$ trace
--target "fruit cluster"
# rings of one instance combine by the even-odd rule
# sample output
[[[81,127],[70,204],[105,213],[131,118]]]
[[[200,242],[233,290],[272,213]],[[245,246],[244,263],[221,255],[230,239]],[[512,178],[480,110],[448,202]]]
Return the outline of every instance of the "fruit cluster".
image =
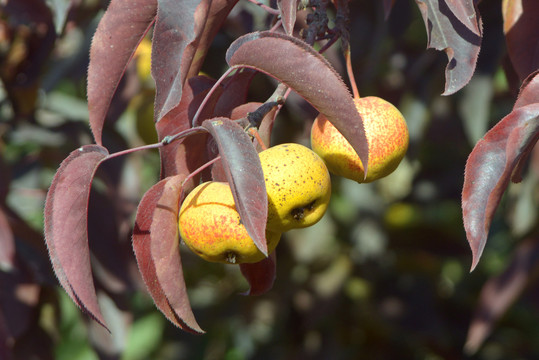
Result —
[[[369,158],[368,175],[364,177],[364,168],[354,149],[332,124],[322,114],[314,121],[311,133],[312,150],[302,145],[293,143],[277,145],[259,153],[268,199],[266,234],[268,253],[274,251],[283,233],[291,229],[308,227],[318,222],[327,209],[331,193],[330,172],[360,182],[370,182],[388,175],[394,171],[404,156],[408,146],[408,130],[402,114],[391,103],[376,97],[355,98],[357,109],[363,119],[366,136],[369,143]],[[260,262],[264,257],[248,234],[236,209],[231,189],[227,183],[211,181],[201,184],[188,194],[181,207],[179,214],[179,228],[181,238],[192,251],[207,261],[234,264]]]

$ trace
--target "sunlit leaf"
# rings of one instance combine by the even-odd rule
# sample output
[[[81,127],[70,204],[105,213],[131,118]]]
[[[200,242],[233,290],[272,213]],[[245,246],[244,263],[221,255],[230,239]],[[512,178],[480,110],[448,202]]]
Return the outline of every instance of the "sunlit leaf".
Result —
[[[470,325],[465,346],[466,352],[470,355],[476,352],[490,333],[496,323],[518,297],[529,283],[535,276],[539,262],[539,242],[535,239],[527,239],[520,244],[513,255],[513,257],[507,268],[499,275],[488,280],[481,290],[480,299]]]
[[[229,65],[249,67],[265,73],[279,80],[291,88],[308,101],[330,121],[339,130],[355,149],[363,164],[368,164],[368,144],[365,133],[362,119],[357,110],[351,94],[339,75],[325,58],[304,42],[296,38],[280,34],[268,32],[256,32],[241,37],[231,44],[227,52],[226,58]],[[365,174],[369,170],[365,169]]]
[[[93,38],[90,54],[90,61],[88,71],[88,82],[87,86],[90,123],[95,142],[101,144],[102,131],[107,113],[114,95],[129,62],[134,54],[137,47],[153,23],[157,9],[157,0],[126,1],[120,0],[112,0],[99,23]]]
[[[537,41],[537,34],[539,34],[539,22],[536,15],[539,14],[539,2],[535,0],[504,0],[502,3],[502,11],[504,19],[504,28],[507,50],[512,63],[521,81],[539,68],[539,41]]]
[[[54,178],[48,192],[45,205],[44,220],[44,228],[45,238],[54,271],[64,289],[75,303],[95,320],[106,328],[105,322],[99,309],[92,276],[88,243],[88,231],[87,227],[88,203],[92,181],[96,170],[102,161],[107,157],[108,153],[103,147],[96,145],[86,145],[74,151],[63,161]]]
[[[184,280],[179,248],[178,216],[181,193],[181,185],[185,177],[179,175],[163,179],[146,192],[138,207],[133,235],[133,246],[139,269],[149,292],[160,311],[174,324],[184,330],[197,334],[204,333],[196,321],[190,305]]]
[[[194,58],[198,42],[203,31],[210,4],[210,0],[186,0],[182,1],[170,0],[158,0],[158,10],[152,43],[152,55],[151,72],[156,84],[155,113],[155,121],[159,121],[180,104],[184,84],[187,79],[186,75]]]
[[[248,263],[240,264],[240,268],[241,272],[248,282],[251,288],[244,294],[255,296],[264,294],[272,288],[276,277],[276,256],[274,251],[270,256],[257,263]]]
[[[264,178],[259,156],[254,147],[251,140],[242,127],[231,120],[226,118],[217,118],[204,121],[203,125],[210,133],[216,141],[224,170],[232,191],[236,207],[243,223],[248,233],[260,251],[267,255],[267,246],[265,232],[267,218],[268,202]]]
[[[472,252],[473,257],[471,269],[474,269],[480,258],[486,243],[491,221],[503,194],[515,170],[519,165],[521,159],[528,156],[539,137],[539,103],[516,108],[497,124],[476,144],[469,157],[466,164],[462,198],[462,205],[465,229]]]
[[[451,95],[459,90],[468,83],[474,73],[482,39],[482,35],[478,19],[479,15],[473,12],[473,0],[416,0],[424,20],[428,38],[428,48],[433,48],[440,51],[445,51],[448,58],[448,64],[445,71],[446,83],[443,95]],[[460,9],[456,14],[452,11]],[[467,22],[465,19],[473,15]],[[447,3],[452,3],[450,8]],[[470,28],[474,28],[473,32]]]

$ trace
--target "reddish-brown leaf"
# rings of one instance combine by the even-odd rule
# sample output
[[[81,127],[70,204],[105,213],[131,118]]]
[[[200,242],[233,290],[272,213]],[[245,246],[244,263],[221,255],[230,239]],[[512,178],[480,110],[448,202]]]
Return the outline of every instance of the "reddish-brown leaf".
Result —
[[[445,0],[445,2],[452,13],[463,25],[478,36],[481,36],[481,30],[476,14],[476,9],[474,5],[474,0]]]
[[[282,24],[286,34],[290,36],[293,36],[294,27],[296,20],[296,16],[298,4],[298,0],[278,0],[277,5],[281,13]]]
[[[203,31],[198,41],[196,52],[196,54],[193,58],[189,60],[190,64],[190,68],[186,76],[187,79],[198,75],[199,73],[208,50],[218,31],[232,9],[239,0],[212,0],[207,16]]]
[[[273,286],[276,275],[276,260],[275,251],[266,258],[259,262],[250,264],[248,263],[240,264],[240,268],[241,272],[248,282],[251,288],[243,294],[248,295],[252,295],[254,296],[263,294],[270,290]]]
[[[250,69],[242,69],[223,81],[221,88],[222,90],[214,108],[213,117],[230,117],[232,110],[246,102],[249,88],[252,81],[257,72]]]
[[[179,175],[163,179],[146,192],[138,207],[133,235],[133,246],[139,269],[150,294],[159,310],[174,324],[182,329],[197,334],[204,333],[196,321],[190,305],[185,284],[179,249],[179,239],[178,216],[181,193],[181,185],[185,177]]]
[[[15,255],[15,241],[14,236],[4,211],[0,205],[0,270],[8,270],[12,269],[14,265]]]
[[[523,83],[518,96],[517,100],[514,105],[514,109],[530,104],[539,103],[539,70],[537,70],[529,76]]]
[[[155,113],[155,120],[159,121],[180,104],[184,84],[187,78],[186,76],[194,59],[199,40],[204,28],[208,13],[210,0],[186,0],[182,1],[170,0],[158,0],[158,10],[152,43],[152,57],[151,72],[156,84]]]
[[[87,227],[88,203],[92,181],[96,170],[100,164],[108,155],[107,150],[99,145],[86,145],[74,151],[63,161],[54,177],[46,198],[44,217],[44,228],[45,238],[54,271],[64,289],[76,304],[98,322],[106,328],[105,322],[100,311],[98,304],[92,276],[88,243],[88,231]]]
[[[157,9],[157,0],[140,0],[134,1],[112,0],[107,10],[100,21],[93,39],[90,51],[90,61],[88,71],[88,82],[87,86],[89,115],[91,129],[96,143],[101,144],[102,131],[106,115],[114,95],[127,66],[140,42],[154,21]]]
[[[184,87],[180,104],[164,118],[156,124],[159,140],[171,135],[190,129],[192,120],[200,104],[209,90],[213,85],[215,81],[205,76],[196,76],[188,80]],[[205,147],[207,134],[198,134],[179,142],[174,142],[160,149],[161,163],[161,178],[167,177],[180,174],[186,175],[197,169],[208,160],[206,154]],[[198,178],[195,178],[187,184],[186,192],[192,188]]]
[[[466,163],[462,199],[464,225],[473,256],[471,269],[473,270],[477,264],[485,246],[492,218],[515,169],[523,158],[529,155],[539,136],[539,103],[516,108],[491,129],[476,145],[472,151]]]
[[[242,69],[225,78],[212,93],[201,112],[193,124],[193,127],[201,125],[204,120],[216,117],[229,117],[233,109],[246,101],[250,84],[256,73],[256,71],[249,69]]]
[[[255,244],[261,252],[267,255],[267,246],[265,232],[268,208],[268,201],[263,172],[258,154],[250,138],[241,126],[228,118],[216,118],[202,122],[204,127],[210,132],[217,144],[225,174],[232,191],[236,208],[247,231]]]
[[[446,83],[443,95],[451,95],[459,90],[468,83],[474,73],[482,38],[479,15],[473,11],[472,0],[447,1],[441,0],[416,0],[424,20],[428,38],[428,48],[433,48],[437,50],[446,52],[448,59],[448,64],[445,71]]]
[[[298,39],[286,35],[268,32],[258,32],[245,35],[233,42],[227,52],[226,58],[229,65],[254,68],[275,78],[287,85],[308,101],[330,121],[345,137],[352,144],[363,164],[368,164],[368,144],[364,130],[363,121],[356,108],[351,94],[339,75],[327,60],[310,46]]]
[[[537,239],[527,239],[519,245],[514,254],[511,262],[504,272],[499,275],[488,280],[481,290],[480,299],[470,325],[465,346],[466,352],[470,355],[476,352],[483,343],[492,330],[495,324],[522,292],[529,283],[531,279],[535,278],[539,257],[539,243]]]
[[[539,2],[536,0],[506,0],[502,2],[502,11],[504,19],[504,31],[506,40],[507,50],[512,63],[521,81],[522,81],[539,68],[539,23],[538,19],[539,9]]]

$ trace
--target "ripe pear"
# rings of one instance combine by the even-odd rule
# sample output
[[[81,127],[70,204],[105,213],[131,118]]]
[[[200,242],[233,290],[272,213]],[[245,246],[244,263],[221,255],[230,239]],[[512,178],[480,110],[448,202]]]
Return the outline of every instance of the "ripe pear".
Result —
[[[271,147],[259,153],[261,163],[264,174],[266,189],[268,197],[268,211],[267,230],[281,233],[294,228],[302,228],[313,225],[321,219],[327,208],[331,194],[331,182],[328,170],[322,159],[310,149],[302,145],[294,143],[288,143]]]
[[[199,185],[192,191],[188,195],[182,204],[179,214],[179,224],[180,236],[188,247],[195,253],[207,261],[232,264],[253,263],[263,260],[265,256],[256,246],[241,221],[240,216],[236,209],[231,189],[228,183],[210,181]],[[268,254],[274,250],[280,240],[281,234],[277,232],[266,231]]]
[[[352,146],[344,137],[323,115],[319,115],[313,123],[311,131],[311,145],[313,150],[323,159],[331,173],[362,183],[368,183],[386,176],[395,170],[403,158],[407,150],[409,142],[408,129],[404,117],[397,108],[387,101],[378,97],[372,97],[354,98],[357,110],[362,117],[369,148],[369,157],[367,178],[364,177],[364,168],[362,163]]]

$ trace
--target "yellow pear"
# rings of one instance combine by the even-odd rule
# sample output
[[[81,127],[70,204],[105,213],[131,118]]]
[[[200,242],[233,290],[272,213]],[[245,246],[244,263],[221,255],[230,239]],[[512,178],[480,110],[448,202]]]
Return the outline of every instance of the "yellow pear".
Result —
[[[272,147],[259,153],[261,163],[265,178],[266,189],[268,196],[268,213],[267,230],[281,233],[294,228],[301,228],[313,225],[321,219],[327,208],[331,194],[331,182],[328,170],[322,159],[310,149],[302,145],[294,143],[288,143]]]
[[[357,110],[362,116],[366,135],[369,146],[369,155],[368,172],[365,180],[364,175],[364,167],[352,146],[344,137],[323,115],[319,115],[314,121],[311,131],[311,147],[325,162],[330,172],[337,175],[360,182],[371,182],[386,176],[395,170],[403,158],[407,150],[409,141],[408,129],[404,117],[397,108],[385,100],[378,97],[354,98]]]
[[[265,258],[264,254],[258,250],[241,221],[240,216],[236,209],[232,193],[228,183],[218,182],[206,182],[196,187],[186,198],[182,204],[179,214],[179,224],[180,236],[188,247],[195,253],[207,261],[233,264],[248,263],[255,263]],[[278,244],[281,234],[277,232],[266,231],[268,253],[272,252]]]

